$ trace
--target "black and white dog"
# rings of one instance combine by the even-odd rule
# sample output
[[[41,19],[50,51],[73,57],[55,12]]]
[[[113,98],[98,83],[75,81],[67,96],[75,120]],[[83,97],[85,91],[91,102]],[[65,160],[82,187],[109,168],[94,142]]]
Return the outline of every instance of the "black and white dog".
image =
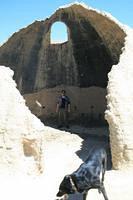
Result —
[[[93,149],[89,155],[89,156],[85,162],[81,164],[79,168],[71,174],[65,176],[59,187],[59,191],[56,196],[60,198],[61,197],[63,196],[64,197],[60,199],[66,199],[68,198],[68,194],[73,194],[78,192],[79,193],[83,193],[83,200],[86,200],[88,191],[91,189],[98,189],[103,195],[105,200],[108,200],[104,185],[104,177],[106,169],[107,161],[107,157],[106,152],[104,149],[100,148],[101,149]]]

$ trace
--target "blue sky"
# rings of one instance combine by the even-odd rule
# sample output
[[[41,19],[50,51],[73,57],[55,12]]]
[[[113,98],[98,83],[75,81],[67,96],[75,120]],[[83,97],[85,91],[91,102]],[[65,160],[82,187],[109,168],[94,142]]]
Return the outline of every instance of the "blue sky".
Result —
[[[9,38],[13,33],[37,20],[43,20],[53,14],[56,9],[60,6],[74,2],[75,1],[67,0],[1,0],[0,5],[0,44],[1,44]],[[83,0],[85,1],[80,1],[78,2],[83,2],[89,6],[90,6],[97,9],[105,11],[110,13],[115,17],[121,22],[128,25],[133,28],[133,1],[131,0]]]

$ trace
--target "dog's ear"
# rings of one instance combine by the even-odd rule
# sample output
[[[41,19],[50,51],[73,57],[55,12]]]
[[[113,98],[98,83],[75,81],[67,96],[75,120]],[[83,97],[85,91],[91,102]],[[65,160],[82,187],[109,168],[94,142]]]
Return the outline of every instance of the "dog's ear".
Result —
[[[68,182],[69,181],[70,182],[71,175],[70,177],[70,175],[66,175],[64,179]]]
[[[70,184],[70,180],[71,176],[70,175],[66,175],[64,178],[63,183],[64,181],[66,185],[67,182],[68,186]]]
[[[70,179],[71,176],[70,175],[66,175],[65,177],[66,179]]]

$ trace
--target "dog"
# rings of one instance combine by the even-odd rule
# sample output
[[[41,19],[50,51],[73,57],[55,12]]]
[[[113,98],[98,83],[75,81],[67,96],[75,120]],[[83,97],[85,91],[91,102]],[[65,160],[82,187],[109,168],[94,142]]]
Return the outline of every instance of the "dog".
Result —
[[[96,148],[98,149],[93,149],[90,153],[86,161],[80,165],[78,169],[71,174],[70,175],[66,175],[62,181],[59,187],[59,190],[56,196],[60,199],[66,200],[67,199],[69,194],[80,193],[84,194],[83,195],[83,200],[86,200],[88,192],[91,189],[98,189],[99,193],[102,193],[105,200],[108,200],[107,194],[104,185],[104,177],[106,169],[107,163],[107,155],[105,149],[101,148]],[[63,195],[63,199],[62,197]]]

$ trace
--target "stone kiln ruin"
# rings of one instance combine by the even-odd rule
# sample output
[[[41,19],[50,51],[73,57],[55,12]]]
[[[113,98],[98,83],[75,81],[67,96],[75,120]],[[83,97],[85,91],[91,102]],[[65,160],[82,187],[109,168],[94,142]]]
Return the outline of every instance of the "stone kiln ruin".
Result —
[[[92,105],[94,109],[94,116],[97,118],[101,113],[104,118],[104,112],[106,109],[106,87],[107,89],[107,101],[108,109],[106,112],[106,118],[109,124],[112,155],[114,168],[119,168],[133,164],[133,144],[130,131],[131,133],[133,129],[133,120],[132,113],[129,114],[130,120],[130,130],[127,132],[128,122],[124,116],[127,111],[127,103],[123,108],[123,112],[119,106],[122,103],[120,89],[121,85],[118,84],[117,77],[114,73],[118,74],[124,69],[120,66],[116,71],[111,67],[118,64],[122,50],[125,44],[126,31],[112,19],[92,9],[88,9],[80,4],[76,4],[59,9],[49,18],[43,21],[37,21],[25,28],[14,34],[4,45],[0,47],[0,64],[11,67],[14,71],[14,78],[17,82],[18,88],[25,97],[28,105],[34,114],[45,118],[54,116],[56,100],[60,88],[65,88],[72,101],[72,117],[77,118],[82,114],[90,116]],[[58,21],[64,22],[66,24],[68,31],[68,41],[61,44],[50,44],[51,25]],[[108,72],[113,71],[110,74],[108,83]],[[126,81],[123,74],[122,81]]]

